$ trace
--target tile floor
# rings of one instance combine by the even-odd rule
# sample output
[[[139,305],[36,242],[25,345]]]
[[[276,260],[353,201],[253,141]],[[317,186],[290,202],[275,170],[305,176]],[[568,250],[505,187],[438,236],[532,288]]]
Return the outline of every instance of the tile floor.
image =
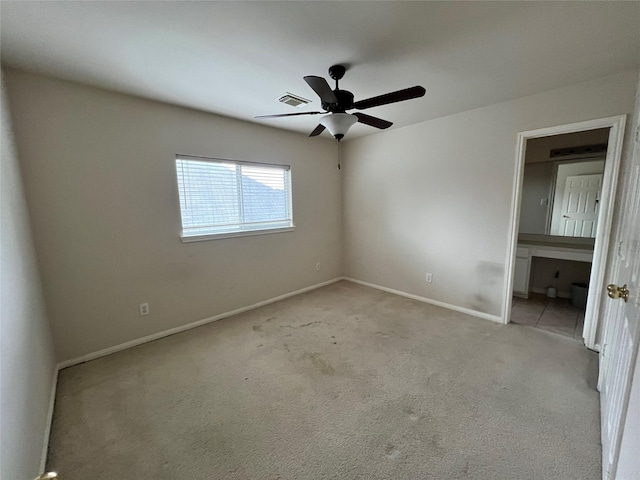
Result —
[[[511,322],[518,324],[526,325],[556,333],[582,341],[582,334],[584,326],[584,310],[572,306],[569,299],[563,299],[559,298],[553,299],[548,298],[544,295],[531,293],[528,299],[524,299],[516,297],[513,298]]]

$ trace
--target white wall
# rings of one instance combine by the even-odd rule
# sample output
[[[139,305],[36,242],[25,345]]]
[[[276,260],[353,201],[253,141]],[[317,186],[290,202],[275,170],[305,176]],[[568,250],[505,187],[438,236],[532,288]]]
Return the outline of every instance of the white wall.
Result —
[[[539,163],[526,163],[524,167],[524,172],[521,199],[520,214],[519,233],[546,235],[550,207],[553,202],[552,195],[555,169],[553,162],[541,162]],[[544,206],[540,200],[546,199],[547,203]]]
[[[45,439],[48,429],[48,416],[55,369],[54,351],[36,264],[27,210],[2,78],[2,90],[0,103],[1,111],[0,238],[0,360],[1,368],[0,391],[0,478],[8,480],[30,479],[40,474],[41,462]]]
[[[8,69],[6,82],[14,118],[16,140],[23,168],[25,185],[47,304],[60,361],[76,357],[245,306],[331,279],[342,274],[341,176],[336,167],[336,147],[332,141],[284,131]],[[180,217],[174,159],[177,153],[292,165],[295,232],[188,243],[180,243]],[[140,318],[137,305],[149,301],[151,314]],[[321,271],[315,271],[316,262],[321,262]]]
[[[638,71],[631,71],[466,112],[346,142],[344,152],[344,202],[345,270],[346,276],[495,316],[502,314],[511,197],[514,180],[516,137],[518,132],[632,112]],[[433,273],[433,283],[427,284],[424,279],[426,271]],[[370,113],[384,117],[384,107]]]

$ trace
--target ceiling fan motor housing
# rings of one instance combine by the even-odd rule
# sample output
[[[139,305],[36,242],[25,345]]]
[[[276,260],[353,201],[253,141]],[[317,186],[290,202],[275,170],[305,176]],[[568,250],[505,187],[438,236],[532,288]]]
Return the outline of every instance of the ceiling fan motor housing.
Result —
[[[336,103],[328,103],[322,102],[322,108],[327,111],[333,113],[343,113],[347,110],[353,108],[354,99],[354,95],[350,92],[345,90],[339,90],[337,89],[333,91],[339,101]]]

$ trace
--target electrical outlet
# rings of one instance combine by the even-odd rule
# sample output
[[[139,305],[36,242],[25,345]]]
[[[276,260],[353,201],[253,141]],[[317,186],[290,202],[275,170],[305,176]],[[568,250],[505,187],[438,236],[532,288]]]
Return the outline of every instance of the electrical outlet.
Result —
[[[317,264],[316,262],[316,267],[315,267],[318,272],[321,268],[321,264],[318,262]]]
[[[141,303],[139,306],[140,315],[143,316],[148,315],[150,312],[148,303]]]
[[[432,274],[430,273],[426,273],[426,278],[425,278],[427,283],[432,283]]]
[[[549,199],[547,198],[541,198],[540,205],[543,206],[548,206],[549,203]]]

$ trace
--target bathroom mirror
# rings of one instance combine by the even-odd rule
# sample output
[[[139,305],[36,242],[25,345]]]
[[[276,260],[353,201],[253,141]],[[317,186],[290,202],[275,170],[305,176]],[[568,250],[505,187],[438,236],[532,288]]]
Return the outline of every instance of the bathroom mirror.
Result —
[[[535,139],[527,147],[522,190],[519,233],[563,237],[595,238],[597,229],[597,218],[605,164],[608,129],[601,129],[588,132]],[[585,142],[585,139],[595,142],[576,147],[566,146],[580,142]]]

